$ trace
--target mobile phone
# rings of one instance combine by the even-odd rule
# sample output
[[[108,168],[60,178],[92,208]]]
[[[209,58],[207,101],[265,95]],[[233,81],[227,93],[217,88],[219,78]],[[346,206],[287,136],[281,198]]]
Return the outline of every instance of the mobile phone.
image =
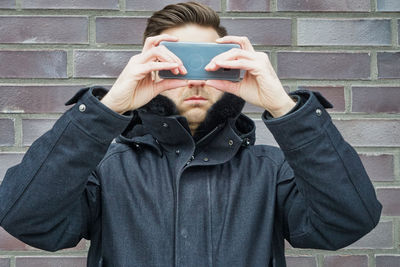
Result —
[[[186,75],[180,74],[176,75],[169,70],[162,70],[158,73],[160,78],[165,79],[176,79],[199,80],[227,80],[237,82],[242,79],[244,72],[239,69],[233,69],[221,68],[216,71],[207,71],[203,68],[216,56],[233,48],[240,48],[239,44],[229,44],[207,43],[185,42],[172,42],[162,41],[159,45],[163,45],[181,59],[187,71]]]

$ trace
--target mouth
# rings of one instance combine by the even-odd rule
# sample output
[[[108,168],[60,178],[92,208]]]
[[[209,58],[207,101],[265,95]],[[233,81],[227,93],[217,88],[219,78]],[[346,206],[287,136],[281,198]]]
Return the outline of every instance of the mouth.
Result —
[[[183,101],[206,101],[207,99],[203,97],[199,96],[193,96],[188,98],[187,98]]]

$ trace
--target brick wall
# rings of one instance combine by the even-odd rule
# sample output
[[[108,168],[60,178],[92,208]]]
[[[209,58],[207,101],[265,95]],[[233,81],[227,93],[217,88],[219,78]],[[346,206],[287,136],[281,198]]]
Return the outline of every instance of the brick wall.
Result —
[[[384,206],[381,222],[370,234],[347,248],[334,252],[315,250],[298,250],[287,246],[287,261],[289,267],[301,267],[362,266],[377,267],[400,266],[400,45],[400,0],[202,0],[221,14],[223,23],[233,35],[247,35],[258,50],[267,52],[273,65],[286,89],[291,92],[297,88],[306,88],[322,92],[336,107],[330,111],[335,122],[345,137],[358,151],[376,188],[378,196]],[[63,103],[81,87],[93,85],[111,86],[114,80],[132,55],[140,50],[141,37],[147,17],[165,4],[178,1],[122,0],[79,0],[73,1],[51,0],[1,0],[0,5],[0,183],[7,168],[19,162],[30,144],[50,127],[65,109]],[[83,241],[75,248],[52,253],[41,251],[19,242],[0,228],[0,267],[44,266],[49,267],[85,266],[85,257],[89,243]],[[252,106],[246,106],[244,111],[256,120],[258,143],[276,144],[259,119],[261,110]]]

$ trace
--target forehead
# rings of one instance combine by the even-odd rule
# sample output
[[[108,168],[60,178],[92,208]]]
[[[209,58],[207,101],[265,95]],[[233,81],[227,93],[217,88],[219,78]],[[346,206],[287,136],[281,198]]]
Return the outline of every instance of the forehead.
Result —
[[[162,34],[169,34],[178,37],[179,41],[194,42],[215,42],[215,40],[219,38],[218,33],[211,27],[207,27],[194,24],[185,24],[185,25],[172,28],[162,31]]]

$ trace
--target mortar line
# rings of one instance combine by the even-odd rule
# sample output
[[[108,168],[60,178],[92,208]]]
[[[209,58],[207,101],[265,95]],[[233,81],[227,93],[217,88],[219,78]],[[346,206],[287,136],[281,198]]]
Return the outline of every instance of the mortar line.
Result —
[[[224,14],[226,14],[227,10],[227,4],[228,6],[227,1],[229,0],[221,0],[220,3],[220,8],[221,12],[220,10],[221,15]]]
[[[272,13],[276,13],[278,11],[277,8],[277,0],[270,0],[270,12]]]
[[[119,0],[119,11],[120,11],[124,13],[126,12],[126,1],[124,0]]]
[[[20,116],[20,114],[19,114],[14,117],[14,129],[15,133],[14,138],[15,136],[14,145],[14,146],[18,147],[22,147],[23,134],[22,123],[22,119]]]
[[[371,64],[370,68],[371,80],[374,81],[378,80],[378,67],[377,56],[377,52],[374,50],[373,50],[369,53],[371,53],[370,60],[370,64]]]
[[[400,21],[398,18],[392,18],[391,24],[392,36],[392,44],[393,48],[398,49],[399,45],[399,39],[397,38],[400,38],[398,35],[398,24]]]

